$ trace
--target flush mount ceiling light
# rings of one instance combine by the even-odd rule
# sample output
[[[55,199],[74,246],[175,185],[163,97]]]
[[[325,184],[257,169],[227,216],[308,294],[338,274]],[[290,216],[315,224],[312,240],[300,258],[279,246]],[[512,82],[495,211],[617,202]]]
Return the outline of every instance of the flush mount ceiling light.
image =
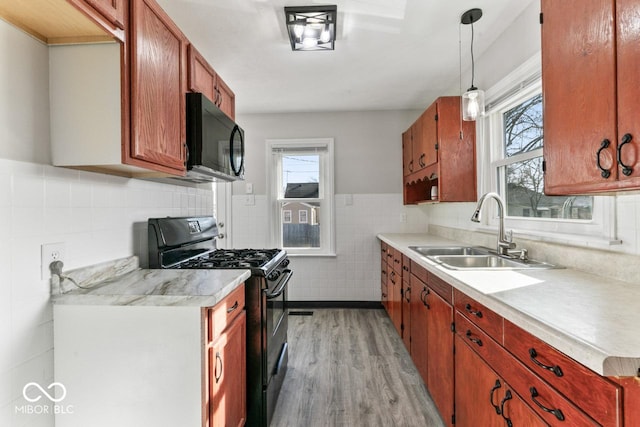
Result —
[[[474,121],[479,117],[483,116],[485,111],[484,95],[484,91],[480,90],[474,85],[475,65],[473,49],[474,39],[474,29],[473,24],[479,20],[482,16],[482,10],[478,8],[474,8],[469,10],[462,14],[460,23],[466,25],[471,25],[471,85],[463,95],[462,93],[462,118],[466,121]]]
[[[330,50],[334,50],[336,28],[337,6],[333,5],[326,6],[313,6],[285,7],[285,20],[292,50],[297,51]]]

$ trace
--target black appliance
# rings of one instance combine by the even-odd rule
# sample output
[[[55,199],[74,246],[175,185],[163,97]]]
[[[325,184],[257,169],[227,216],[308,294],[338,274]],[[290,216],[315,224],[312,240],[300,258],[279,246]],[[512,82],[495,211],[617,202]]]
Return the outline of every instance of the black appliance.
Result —
[[[194,268],[221,269],[251,269],[251,276],[245,283],[245,302],[247,322],[247,426],[268,427],[271,420],[287,369],[288,354],[287,331],[288,327],[287,308],[288,283],[293,273],[288,267],[289,260],[285,251],[280,249],[216,249],[218,230],[215,217],[198,217],[152,218],[148,220],[148,238],[149,268],[165,268],[188,269]]]
[[[182,178],[193,182],[230,181],[244,179],[244,131],[202,93],[186,93],[186,132],[187,156],[187,171],[186,176]]]

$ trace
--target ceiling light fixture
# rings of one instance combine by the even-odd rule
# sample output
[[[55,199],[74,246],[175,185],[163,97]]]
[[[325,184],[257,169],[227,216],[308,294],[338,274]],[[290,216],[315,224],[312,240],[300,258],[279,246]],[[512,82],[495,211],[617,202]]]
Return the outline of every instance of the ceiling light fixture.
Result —
[[[285,19],[292,50],[297,51],[322,50],[335,50],[337,6],[333,5],[326,6],[314,6],[284,7]]]
[[[460,23],[466,25],[471,25],[471,85],[467,91],[462,94],[462,117],[464,121],[474,121],[485,113],[484,91],[480,90],[474,85],[475,69],[475,62],[473,50],[474,38],[474,29],[473,24],[479,20],[482,16],[482,10],[478,8],[474,8],[469,10],[462,14]]]

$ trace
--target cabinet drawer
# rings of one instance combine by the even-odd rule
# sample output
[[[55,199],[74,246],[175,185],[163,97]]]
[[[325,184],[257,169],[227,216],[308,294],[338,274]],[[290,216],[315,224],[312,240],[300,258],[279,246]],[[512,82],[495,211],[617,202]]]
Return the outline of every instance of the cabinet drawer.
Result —
[[[503,318],[476,301],[472,298],[454,288],[454,299],[456,309],[481,328],[490,336],[500,343],[502,343],[503,337]]]
[[[409,257],[403,254],[401,254],[402,260],[402,270],[403,280],[409,281],[410,269],[410,267],[411,261]]]
[[[582,426],[593,426],[598,425],[591,418],[522,364],[512,355],[459,312],[456,311],[456,333],[497,372],[526,403],[547,423],[551,425]]]
[[[222,332],[243,310],[245,306],[245,297],[244,284],[239,286],[221,301],[209,310],[209,334],[208,338],[211,342],[218,337]]]
[[[399,274],[403,273],[402,272],[402,252],[394,248],[390,248],[390,252],[391,250],[393,255],[392,258],[392,263],[393,267],[392,268]]]
[[[415,275],[416,277],[426,284],[428,280],[428,275],[427,270],[414,261],[412,259],[410,262],[410,268],[411,274]]]
[[[621,421],[620,406],[621,392],[618,386],[592,371],[525,331],[508,321],[505,321],[504,346],[522,362],[538,375],[559,391],[570,398],[574,403],[603,425],[620,425]]]
[[[430,288],[431,288],[450,304],[454,303],[453,302],[453,290],[452,286],[443,280],[431,273],[427,273],[427,282]]]

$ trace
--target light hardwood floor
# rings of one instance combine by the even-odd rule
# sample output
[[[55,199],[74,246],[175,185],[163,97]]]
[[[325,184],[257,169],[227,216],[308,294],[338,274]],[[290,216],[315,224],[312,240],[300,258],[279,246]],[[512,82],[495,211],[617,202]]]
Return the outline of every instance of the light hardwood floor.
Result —
[[[314,309],[312,316],[289,316],[289,329],[288,336],[290,348],[288,370],[271,425],[271,427],[375,427],[396,426],[401,427],[444,426],[401,340],[383,309]]]

